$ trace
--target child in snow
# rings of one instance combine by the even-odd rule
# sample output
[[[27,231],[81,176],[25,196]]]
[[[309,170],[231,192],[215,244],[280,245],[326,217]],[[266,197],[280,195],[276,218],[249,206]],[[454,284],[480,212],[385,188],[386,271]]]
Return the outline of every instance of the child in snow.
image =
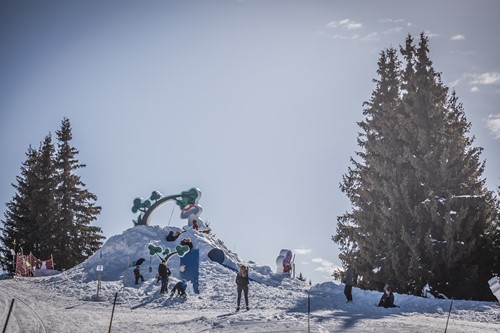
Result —
[[[184,297],[182,298],[186,298],[187,295],[186,295],[185,291],[187,287],[187,285],[185,281],[183,280],[178,282],[177,282],[173,288],[172,288],[170,296],[174,296],[174,295],[177,290],[178,295]]]
[[[392,307],[399,307],[394,304],[394,296],[393,294],[390,286],[387,286],[384,290],[384,292],[379,302],[378,306],[381,307],[387,308]]]
[[[245,265],[241,265],[236,277],[237,291],[237,306],[236,311],[239,311],[240,308],[241,294],[243,290],[245,301],[247,311],[248,309],[249,311],[248,294],[248,288],[249,282],[248,273],[248,269]]]
[[[144,282],[144,280],[143,276],[140,272],[140,267],[141,266],[137,265],[134,270],[135,284],[138,284],[139,279],[142,281],[140,282]]]

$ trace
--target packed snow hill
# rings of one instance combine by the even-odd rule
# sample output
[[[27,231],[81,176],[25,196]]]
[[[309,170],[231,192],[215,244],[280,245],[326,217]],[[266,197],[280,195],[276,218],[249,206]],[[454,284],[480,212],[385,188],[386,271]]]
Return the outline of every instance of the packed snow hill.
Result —
[[[496,302],[487,302],[433,299],[395,294],[395,302],[400,308],[376,307],[382,292],[353,289],[353,303],[346,303],[343,285],[331,282],[310,286],[285,274],[274,273],[270,267],[243,260],[230,250],[216,236],[190,229],[186,231],[178,228],[141,225],[127,230],[108,239],[100,251],[78,266],[57,275],[0,280],[0,315],[6,332],[233,332],[239,330],[253,332],[444,332],[446,327],[448,332],[500,332],[500,305]],[[197,279],[187,282],[186,297],[170,296],[170,291],[176,283],[182,280],[185,272],[192,269],[176,251],[185,239],[191,240],[193,253],[197,252]],[[241,263],[249,266],[249,310],[236,311],[236,271]],[[171,272],[168,284],[168,293],[160,294],[160,284],[156,275],[162,257],[166,252],[170,254],[167,265]],[[134,271],[137,263],[144,280],[135,284]],[[183,232],[174,240],[166,241],[169,232]],[[12,314],[6,322],[10,310]]]

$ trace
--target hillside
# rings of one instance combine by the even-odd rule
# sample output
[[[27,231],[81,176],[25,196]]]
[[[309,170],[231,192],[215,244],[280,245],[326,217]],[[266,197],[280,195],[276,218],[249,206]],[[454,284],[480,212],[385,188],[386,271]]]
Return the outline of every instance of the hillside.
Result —
[[[354,303],[346,305],[342,286],[331,282],[310,286],[273,272],[271,268],[250,262],[250,311],[234,312],[236,302],[235,273],[232,268],[245,261],[226,247],[216,236],[186,230],[175,242],[166,242],[165,238],[169,231],[177,228],[161,228],[157,226],[137,226],[107,240],[100,251],[86,261],[72,269],[55,276],[0,281],[0,312],[5,319],[10,299],[17,298],[10,324],[13,332],[34,331],[43,332],[42,323],[47,332],[102,332],[108,330],[115,295],[117,299],[112,326],[114,332],[142,331],[153,332],[232,332],[239,328],[251,332],[305,332],[308,326],[307,304],[309,295],[311,314],[309,325],[312,332],[344,331],[357,332],[379,331],[390,332],[444,332],[451,300],[439,300],[396,294],[396,302],[401,308],[385,309],[374,306],[380,297],[380,292],[353,289]],[[187,300],[177,297],[170,298],[159,294],[159,285],[155,277],[159,259],[154,256],[150,258],[147,246],[152,243],[162,247],[174,248],[184,237],[189,237],[200,254],[199,279],[199,294],[194,293],[192,285],[188,288]],[[454,301],[448,328],[450,332],[497,332],[500,327],[500,307],[498,303],[463,301]],[[179,258],[175,255],[167,262],[172,272],[169,285],[170,289],[180,277]],[[141,266],[145,282],[135,286],[133,279],[133,265],[138,258],[146,259]],[[207,254],[214,248],[222,250],[226,259],[222,265],[209,259]],[[97,265],[103,265],[102,287],[97,298]]]

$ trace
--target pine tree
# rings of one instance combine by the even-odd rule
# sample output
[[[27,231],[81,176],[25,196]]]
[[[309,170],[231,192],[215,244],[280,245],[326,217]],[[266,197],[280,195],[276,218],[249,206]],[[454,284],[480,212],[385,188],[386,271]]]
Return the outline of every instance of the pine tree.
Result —
[[[49,134],[40,145],[39,150],[28,148],[27,159],[23,164],[20,176],[16,177],[17,185],[11,185],[16,189],[16,193],[11,202],[7,203],[7,210],[4,214],[3,226],[0,230],[0,240],[4,246],[0,248],[0,263],[4,269],[13,271],[13,267],[11,249],[27,254],[31,251],[36,256],[42,259],[48,258],[53,255],[57,269],[68,269],[83,261],[91,255],[102,245],[101,228],[90,225],[96,218],[102,208],[95,204],[96,196],[88,191],[79,176],[75,174],[75,170],[84,166],[76,160],[77,150],[70,145],[72,137],[69,119],[64,119],[60,130],[56,132],[59,141],[57,153]]]
[[[486,190],[483,178],[484,162],[480,161],[481,148],[473,147],[474,138],[467,137],[470,126],[454,92],[448,96],[448,89],[441,81],[440,74],[435,71],[429,58],[428,38],[422,33],[418,47],[414,45],[412,36],[408,36],[401,52],[407,64],[402,69],[393,49],[382,52],[379,62],[377,86],[370,101],[365,104],[365,121],[358,123],[364,132],[359,135],[358,143],[364,150],[357,154],[361,161],[352,160],[353,166],[344,177],[341,187],[353,204],[353,210],[339,217],[337,232],[333,238],[341,247],[341,261],[351,265],[361,278],[361,287],[380,289],[386,281],[401,292],[418,293],[427,282],[449,296],[465,298],[470,297],[488,299],[488,294],[484,287],[488,269],[492,269],[492,263],[486,260],[491,243],[485,233],[496,218],[497,211],[492,193]]]
[[[341,245],[340,259],[345,263],[349,263],[357,272],[365,272],[360,284],[368,288],[378,288],[393,275],[398,266],[398,252],[391,250],[396,248],[394,235],[398,235],[400,225],[392,216],[399,201],[393,199],[397,194],[397,189],[392,186],[400,178],[401,170],[399,162],[403,145],[394,129],[398,127],[399,118],[398,109],[399,105],[401,64],[397,57],[397,51],[392,48],[381,52],[378,66],[379,80],[374,80],[376,87],[369,102],[364,102],[366,119],[358,124],[365,131],[358,136],[358,143],[364,150],[356,154],[365,162],[361,163],[351,159],[355,168],[350,168],[341,185],[341,190],[346,193],[355,208],[352,212],[348,212],[339,218],[337,234],[333,239]]]
[[[86,166],[84,164],[80,164],[76,157],[78,150],[71,146],[72,135],[70,123],[69,119],[64,118],[60,130],[56,132],[58,140],[58,150],[56,158],[56,165],[58,172],[58,182],[59,186],[56,195],[59,211],[57,225],[61,231],[56,234],[54,249],[54,256],[60,268],[70,268],[83,261],[95,252],[102,244],[101,228],[91,225],[91,222],[95,220],[101,209],[101,207],[95,204],[97,197],[85,189],[85,185],[81,180],[80,176],[75,173],[75,170]]]
[[[29,147],[26,160],[21,169],[21,176],[16,177],[17,185],[12,185],[17,191],[11,202],[7,203],[7,210],[4,214],[3,226],[0,230],[1,234],[0,239],[5,247],[1,248],[2,253],[1,264],[5,269],[13,271],[13,264],[11,259],[10,249],[27,254],[31,252],[44,257],[50,256],[51,249],[48,244],[52,236],[54,219],[57,214],[54,198],[55,191],[57,186],[53,159],[54,155],[54,147],[49,134],[41,144],[39,150]]]

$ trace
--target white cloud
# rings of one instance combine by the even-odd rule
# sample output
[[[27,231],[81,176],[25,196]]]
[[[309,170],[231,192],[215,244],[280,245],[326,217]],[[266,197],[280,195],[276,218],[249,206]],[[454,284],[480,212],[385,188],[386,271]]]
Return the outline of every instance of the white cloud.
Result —
[[[456,35],[455,35],[450,38],[450,40],[455,41],[460,41],[465,40],[465,36],[460,34]]]
[[[355,21],[348,19],[343,19],[345,20],[337,21],[332,21],[327,24],[326,27],[331,28],[336,28],[338,27],[350,30],[362,28],[362,23],[359,23]]]
[[[312,262],[318,264],[319,266],[313,270],[316,270],[314,271],[325,272],[329,274],[333,273],[334,270],[340,267],[325,259],[321,258],[316,258],[312,259]]]
[[[441,36],[439,34],[433,33],[429,30],[425,30],[427,31],[424,31],[425,36],[429,37],[430,38]]]
[[[500,115],[489,115],[489,116],[487,120],[487,126],[496,139],[500,139]]]
[[[398,33],[402,31],[403,29],[403,27],[393,27],[395,28],[391,28],[382,32],[384,34],[389,34]]]
[[[403,19],[394,19],[386,18],[388,19],[384,19],[378,20],[382,23],[402,23],[406,21]]]
[[[479,85],[485,85],[500,84],[500,73],[496,72],[486,72],[488,73],[478,74],[472,75],[473,79],[470,83],[470,84]]]
[[[351,36],[345,35],[340,35],[336,34],[330,37],[333,39],[350,40],[354,40],[359,38],[359,36],[358,34],[350,35]]]
[[[301,248],[299,249],[294,249],[293,252],[298,255],[305,255],[310,254],[312,253],[312,249],[309,249]]]
[[[459,85],[462,81],[461,79],[457,79],[457,80],[452,81],[448,84],[452,87],[455,87]]]
[[[480,89],[476,86],[474,86],[469,90],[474,93],[474,92],[478,92]]]
[[[379,33],[375,32],[371,32],[373,33],[370,33],[361,39],[368,41],[378,41],[380,40]]]

